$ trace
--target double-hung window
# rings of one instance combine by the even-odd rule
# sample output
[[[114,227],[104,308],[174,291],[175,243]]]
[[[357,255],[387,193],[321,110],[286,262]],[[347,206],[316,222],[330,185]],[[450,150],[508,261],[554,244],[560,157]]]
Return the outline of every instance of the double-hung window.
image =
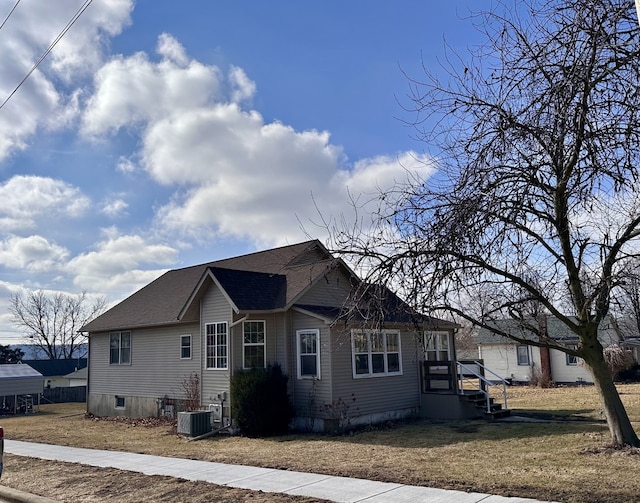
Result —
[[[351,335],[352,341],[352,358],[353,378],[384,376],[391,375],[402,375],[401,359],[400,336],[399,332],[395,331],[353,331]]]
[[[578,357],[567,353],[565,354],[566,358],[566,365],[569,366],[577,366],[578,362]],[[569,344],[568,343],[567,348],[573,350],[577,350],[577,344]]]
[[[228,369],[228,326],[227,322],[219,322],[217,323],[210,323],[206,324],[206,369]]]
[[[520,366],[530,366],[530,358],[529,347],[526,345],[517,345],[517,364]]]
[[[243,324],[243,368],[262,368],[266,367],[265,334],[265,321],[245,321]]]
[[[180,338],[180,359],[191,359],[191,335],[181,335]]]
[[[311,378],[320,378],[320,359],[319,336],[319,330],[313,329],[311,330],[299,330],[296,332],[297,344],[297,355],[298,379]]]
[[[110,364],[121,365],[127,365],[131,363],[131,331],[122,331],[120,332],[110,332]]]

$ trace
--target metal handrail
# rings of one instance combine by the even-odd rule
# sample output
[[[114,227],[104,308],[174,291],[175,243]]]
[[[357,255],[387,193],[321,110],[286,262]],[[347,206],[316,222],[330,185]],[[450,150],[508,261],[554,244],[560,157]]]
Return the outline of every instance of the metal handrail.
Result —
[[[487,407],[487,412],[491,413],[491,403],[489,389],[488,387],[497,385],[494,381],[487,379],[484,375],[477,372],[473,369],[458,361],[456,363],[458,367],[463,369],[478,379],[479,383],[478,387],[478,391],[485,395]],[[504,402],[504,409],[507,409],[507,395],[506,386],[508,385],[508,381],[489,369],[478,361],[474,361],[474,365],[482,368],[484,372],[488,372],[497,378],[502,385],[503,398]],[[459,390],[460,394],[464,394],[463,384],[465,380],[470,380],[463,373],[458,371],[459,383]],[[485,390],[482,385],[483,383],[487,388]]]

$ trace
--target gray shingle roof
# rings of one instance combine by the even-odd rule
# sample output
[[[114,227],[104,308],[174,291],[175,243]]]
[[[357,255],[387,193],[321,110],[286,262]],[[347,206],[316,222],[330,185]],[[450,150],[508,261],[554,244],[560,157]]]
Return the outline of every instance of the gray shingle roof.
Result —
[[[203,290],[202,285],[214,278],[239,311],[270,311],[292,307],[307,289],[332,269],[341,265],[349,274],[353,274],[343,262],[333,257],[319,241],[313,240],[297,244],[180,269],[169,271],[83,327],[81,331],[96,332],[158,326],[197,320],[198,310],[194,308]],[[452,323],[418,315],[408,309],[407,305],[394,294],[385,289],[384,302],[385,322],[410,323],[418,318],[421,323],[427,322],[443,328],[456,327]],[[328,307],[306,306],[318,315],[334,319],[343,314],[342,306]]]
[[[557,318],[550,316],[546,318],[548,336],[559,342],[573,343],[578,341],[578,336]],[[492,322],[495,327],[500,330],[528,340],[537,340],[539,334],[525,329],[521,321],[513,319],[505,319]],[[503,344],[507,343],[512,344],[516,344],[516,342],[496,334],[485,328],[480,328],[476,337],[477,344]],[[601,324],[599,328],[599,338],[604,344],[609,345],[616,341],[618,337],[613,320],[607,317]],[[537,322],[532,319],[526,323],[531,326],[537,326]]]
[[[147,326],[157,326],[177,323],[179,315],[192,296],[201,279],[210,269],[225,278],[225,288],[229,288],[238,298],[233,300],[248,308],[262,308],[275,302],[282,303],[282,280],[286,285],[283,305],[288,305],[314,281],[337,263],[320,242],[316,240],[301,243],[169,271],[161,276],[83,327],[82,331],[92,332],[133,328]],[[278,291],[264,301],[256,298],[249,299],[250,289],[237,282],[243,272],[247,274],[242,278],[249,279],[255,284],[267,282]],[[281,278],[266,279],[270,275],[277,275]],[[247,273],[262,273],[252,275]]]

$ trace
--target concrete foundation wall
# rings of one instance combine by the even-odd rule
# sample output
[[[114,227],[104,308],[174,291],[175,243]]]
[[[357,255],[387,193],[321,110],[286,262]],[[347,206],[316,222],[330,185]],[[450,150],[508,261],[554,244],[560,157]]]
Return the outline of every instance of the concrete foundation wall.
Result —
[[[405,408],[407,409],[396,410],[339,419],[329,419],[306,417],[295,417],[292,422],[291,426],[294,430],[320,432],[330,432],[342,429],[347,429],[351,427],[364,426],[381,423],[388,421],[399,420],[419,416],[419,408]]]
[[[159,400],[156,398],[129,396],[121,396],[124,400],[124,407],[116,407],[117,395],[90,393],[87,399],[87,411],[97,416],[151,417],[157,417],[159,414]]]

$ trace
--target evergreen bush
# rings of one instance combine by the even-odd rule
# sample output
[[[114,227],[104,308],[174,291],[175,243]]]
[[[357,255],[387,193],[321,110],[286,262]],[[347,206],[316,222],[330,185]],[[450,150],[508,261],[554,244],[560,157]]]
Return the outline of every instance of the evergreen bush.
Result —
[[[293,408],[289,400],[287,389],[288,377],[283,373],[279,364],[272,364],[263,369],[251,369],[238,371],[231,377],[231,400],[232,416],[237,425],[243,433],[249,436],[266,436],[283,434],[287,432],[289,423],[293,416]]]

